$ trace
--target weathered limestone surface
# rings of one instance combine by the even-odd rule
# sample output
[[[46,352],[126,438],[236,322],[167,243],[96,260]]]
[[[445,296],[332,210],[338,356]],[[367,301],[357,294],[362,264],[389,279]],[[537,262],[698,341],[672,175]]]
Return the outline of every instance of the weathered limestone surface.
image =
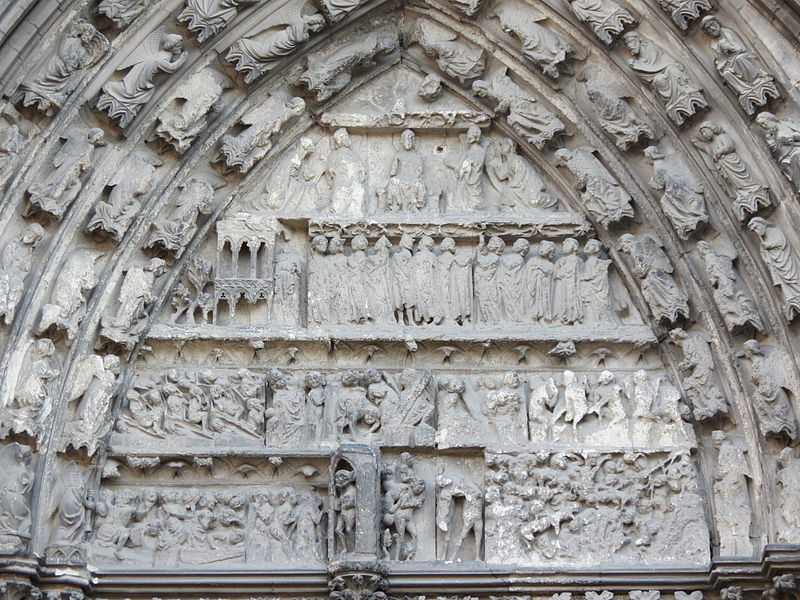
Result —
[[[800,301],[800,107],[796,106],[800,56],[781,21],[786,6],[694,0],[115,0],[63,3],[40,0],[18,14],[0,5],[1,38],[0,169],[0,594],[3,600],[221,599],[348,600],[758,600],[797,600],[800,569],[799,329]]]

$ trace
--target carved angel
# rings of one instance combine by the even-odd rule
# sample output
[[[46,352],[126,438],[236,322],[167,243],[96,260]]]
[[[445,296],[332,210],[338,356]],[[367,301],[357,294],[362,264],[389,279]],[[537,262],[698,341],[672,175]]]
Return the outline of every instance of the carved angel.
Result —
[[[538,23],[545,20],[546,16],[524,9],[501,4],[491,12],[489,16],[498,17],[502,30],[506,33],[520,40],[524,56],[540,68],[547,75],[553,78],[559,78],[559,66],[567,60],[575,51],[572,45],[557,34]]]
[[[682,125],[699,110],[708,109],[708,103],[701,90],[686,72],[684,66],[669,55],[659,46],[636,31],[631,31],[623,35],[624,42],[633,59],[629,61],[631,67],[662,101],[671,120],[678,125]]]
[[[50,517],[55,517],[54,526],[46,552],[48,558],[69,562],[75,562],[85,560],[84,538],[87,531],[89,512],[94,506],[93,496],[88,488],[88,482],[75,463],[71,461],[56,474],[58,478],[51,497],[53,502]]]
[[[77,370],[70,397],[70,402],[78,401],[74,414],[75,422],[66,428],[65,434],[66,440],[64,447],[71,445],[75,448],[85,447],[89,456],[93,455],[96,449],[111,426],[111,404],[119,388],[120,359],[116,355],[110,354],[103,357],[94,354],[82,360]]]
[[[351,81],[351,72],[358,67],[369,67],[374,65],[378,57],[387,55],[395,51],[398,46],[398,39],[394,36],[384,34],[372,33],[362,38],[336,47],[332,52],[325,54],[319,54],[309,59],[308,66],[292,83],[305,88],[315,96],[315,100],[319,103],[326,101],[335,94],[345,88]]]
[[[146,327],[148,320],[147,308],[156,298],[153,294],[153,289],[157,280],[165,273],[166,264],[162,259],[154,258],[144,267],[135,266],[128,269],[120,289],[116,311],[110,310],[104,314],[101,320],[100,336],[123,345],[130,351]]]
[[[626,26],[634,25],[638,22],[629,11],[612,0],[565,0],[570,9],[580,21],[589,25],[594,32],[597,38],[607,45],[611,45],[619,34],[623,31]]]
[[[179,256],[184,248],[190,241],[197,229],[197,220],[200,215],[208,215],[212,212],[215,187],[220,187],[221,181],[215,185],[199,177],[192,177],[184,184],[181,192],[167,215],[154,221],[151,226],[152,232],[144,247],[160,250],[173,257]]]
[[[220,105],[219,101],[224,91],[234,85],[228,78],[213,69],[208,68],[196,73],[180,85],[174,94],[172,101],[159,117],[159,123],[156,128],[156,135],[174,148],[178,153],[183,154],[207,125],[209,113],[219,110]]]
[[[235,69],[244,74],[245,83],[250,83],[263,74],[272,70],[281,59],[291,54],[301,45],[308,41],[311,34],[321,31],[326,25],[325,19],[308,0],[291,0],[259,24],[259,33],[234,42],[226,55],[226,60],[235,64]]]
[[[87,300],[87,294],[97,285],[98,281],[95,271],[95,263],[104,253],[96,249],[79,248],[67,257],[61,268],[51,289],[51,303],[46,304],[42,309],[41,317],[36,330],[38,334],[43,334],[52,327],[57,331],[64,331],[68,341],[72,340],[78,332],[80,324],[85,313],[85,304]]]
[[[237,16],[239,6],[245,4],[255,4],[262,0],[186,0],[186,5],[177,18],[179,22],[187,23],[187,28],[195,34],[199,43],[203,43],[220,32]]]
[[[634,217],[634,212],[629,194],[622,188],[617,180],[605,167],[594,154],[594,148],[581,147],[574,150],[563,148],[556,152],[556,165],[565,167],[575,176],[576,186],[581,192],[581,198],[586,209],[593,216],[604,226]]]
[[[22,233],[7,243],[0,254],[0,315],[3,319],[4,323],[8,324],[13,320],[17,306],[24,289],[24,281],[31,268],[34,251],[44,236],[44,230],[38,223],[33,223]]]
[[[426,55],[435,58],[437,66],[446,74],[456,79],[463,84],[467,81],[481,76],[485,69],[486,55],[482,48],[470,46],[463,42],[457,41],[458,34],[444,29],[424,20],[419,20],[416,25],[412,34],[411,40],[419,43]]]
[[[142,43],[138,44],[130,55],[118,66],[117,71],[128,70],[127,74],[119,81],[107,82],[104,86],[96,107],[100,110],[106,111],[112,119],[116,119],[121,127],[127,127],[134,119],[143,105],[147,104],[155,92],[154,77],[158,72],[173,73],[187,61],[188,55],[182,48],[182,39],[180,35],[167,33],[162,29],[158,29],[147,37]]]
[[[53,383],[60,373],[59,361],[55,356],[55,346],[50,339],[44,338],[34,341],[28,350],[13,396],[2,418],[3,428],[18,433],[26,433],[36,438],[40,443],[44,433],[44,424],[52,410],[53,394]]]
[[[782,120],[772,113],[765,111],[758,114],[755,121],[763,130],[768,147],[777,161],[783,174],[792,184],[795,191],[800,193],[800,125],[790,120]]]
[[[528,161],[517,153],[515,142],[509,138],[503,138],[489,144],[486,150],[485,170],[492,185],[501,195],[501,208],[514,210],[522,207],[553,210],[557,208],[558,200],[547,192],[545,185],[539,173],[532,167]]]
[[[649,183],[652,190],[663,191],[660,202],[662,208],[680,237],[685,240],[696,230],[708,222],[709,216],[706,210],[704,194],[705,188],[696,178],[679,153],[664,151],[655,146],[650,146],[644,150],[644,156],[653,166],[654,173]]]
[[[25,106],[33,106],[46,115],[51,115],[61,107],[69,95],[80,82],[82,71],[94,65],[108,50],[110,45],[107,39],[89,23],[79,18],[71,27],[66,35],[61,41],[54,56],[49,56],[41,67],[41,73],[20,85],[21,102]]]
[[[611,93],[605,76],[589,79],[584,74],[577,77],[586,79],[585,86],[588,98],[592,104],[601,126],[614,140],[616,146],[622,150],[627,150],[642,139],[654,140],[658,137],[653,128],[632,109],[626,101],[627,94]]]
[[[62,137],[65,141],[51,160],[54,169],[41,180],[31,184],[28,189],[29,201],[33,207],[60,219],[69,205],[76,199],[82,187],[81,176],[93,168],[93,158],[95,147],[104,145],[104,133],[100,128],[85,129],[76,127],[68,129]]]
[[[675,323],[681,315],[685,318],[689,317],[688,299],[685,293],[679,288],[672,275],[673,267],[666,254],[661,247],[661,244],[648,235],[623,234],[619,239],[621,250],[628,253],[633,263],[633,271],[642,281],[642,293],[649,306],[654,317],[659,321],[664,320]]]
[[[503,68],[496,73],[491,82],[478,80],[473,83],[472,89],[478,96],[490,98],[497,104],[495,111],[500,114],[507,113],[506,119],[510,126],[527,140],[539,149],[543,149],[547,142],[553,139],[557,135],[565,131],[565,125],[556,115],[542,105],[534,98],[513,82],[507,74],[507,69]]]
[[[305,111],[306,105],[304,100],[298,97],[286,98],[277,95],[272,96],[246,112],[240,117],[239,122],[247,127],[240,133],[223,135],[221,142],[221,152],[228,167],[237,168],[240,173],[246,173],[255,163],[266,155],[273,146],[273,139],[289,121],[299,116]]]
[[[94,214],[87,227],[87,232],[93,232],[103,236],[108,236],[119,243],[125,234],[130,224],[140,211],[142,197],[150,192],[152,180],[156,168],[164,162],[144,150],[131,154],[123,165],[108,182],[106,186],[114,186],[107,200],[99,202],[95,209]]]
[[[35,478],[31,465],[32,454],[30,448],[16,443],[12,443],[0,448],[0,471],[3,475],[0,485],[0,551],[4,554],[12,554],[22,550],[30,537],[31,520],[30,501],[30,492],[33,486]]]
[[[760,251],[762,259],[769,271],[774,286],[780,289],[783,299],[782,310],[785,318],[789,323],[800,314],[800,257],[781,229],[769,223],[761,217],[753,217],[748,224],[748,228],[758,237],[761,244]]]

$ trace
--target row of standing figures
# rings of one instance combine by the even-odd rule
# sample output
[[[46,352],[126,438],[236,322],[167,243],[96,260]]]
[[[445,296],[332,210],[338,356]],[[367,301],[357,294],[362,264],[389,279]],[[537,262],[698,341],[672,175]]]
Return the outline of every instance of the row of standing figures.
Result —
[[[370,250],[367,236],[357,235],[350,240],[348,254],[343,238],[318,235],[312,238],[308,277],[308,320],[310,324],[345,323],[363,324],[368,323],[411,325],[464,325],[468,323],[531,323],[558,325],[616,321],[613,296],[609,280],[610,259],[602,258],[602,244],[596,239],[587,240],[582,250],[577,239],[567,238],[558,246],[550,240],[540,241],[534,251],[529,240],[519,237],[509,247],[501,237],[493,236],[487,242],[481,235],[476,248],[458,247],[453,237],[444,237],[437,245],[432,237],[424,235],[416,242],[410,234],[403,234],[396,247],[384,235],[374,242]]]

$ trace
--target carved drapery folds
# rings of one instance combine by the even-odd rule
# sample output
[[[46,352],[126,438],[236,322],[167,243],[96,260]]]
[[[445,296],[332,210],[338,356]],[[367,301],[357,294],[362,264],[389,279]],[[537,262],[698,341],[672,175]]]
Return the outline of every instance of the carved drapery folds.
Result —
[[[202,44],[219,33],[236,17],[241,7],[258,3],[262,0],[186,0],[185,6],[176,19],[184,24],[196,35],[198,42]]]

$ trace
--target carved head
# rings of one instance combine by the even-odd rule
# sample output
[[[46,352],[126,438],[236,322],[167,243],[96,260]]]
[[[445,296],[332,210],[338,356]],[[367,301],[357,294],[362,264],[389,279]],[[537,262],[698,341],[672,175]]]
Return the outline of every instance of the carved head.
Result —
[[[340,469],[335,472],[334,477],[334,482],[336,486],[341,488],[354,481],[354,472],[346,469]]]
[[[598,377],[598,383],[601,385],[607,385],[613,382],[614,378],[614,374],[608,370],[603,370]]]
[[[515,371],[507,371],[503,376],[503,386],[507,388],[515,389],[519,386],[520,382],[518,373]]]
[[[714,430],[712,433],[712,439],[714,447],[719,448],[724,444],[727,439],[727,435],[724,431],[720,430]]]
[[[182,37],[177,34],[167,34],[162,36],[161,41],[161,48],[169,52],[174,55],[180,54],[182,51]]]
[[[334,132],[333,137],[334,143],[337,148],[350,147],[350,140],[348,131],[344,128],[339,128]]]
[[[367,238],[363,234],[359,234],[352,239],[350,244],[353,251],[362,251],[366,250],[368,246],[368,242]]]
[[[500,237],[496,236],[492,236],[487,244],[487,247],[490,252],[497,254],[502,254],[506,246],[504,241]]]
[[[450,252],[450,253],[454,252],[456,245],[454,239],[450,237],[446,237],[441,240],[439,247],[441,252]]]
[[[584,248],[584,253],[588,256],[595,256],[600,254],[602,250],[602,245],[600,241],[594,238],[592,238],[585,243]]]
[[[677,344],[680,344],[680,342],[687,339],[688,335],[686,331],[681,328],[674,328],[668,333],[672,341]]]
[[[434,248],[434,240],[429,236],[424,236],[419,240],[418,247],[421,249],[429,251]]]
[[[743,343],[745,355],[749,357],[761,355],[763,354],[763,350],[757,340],[752,339]]]
[[[315,14],[304,15],[303,18],[309,30],[313,32],[319,32],[325,27],[326,23],[324,16],[318,13],[313,13]]]
[[[153,273],[155,277],[159,277],[165,273],[166,269],[166,263],[163,259],[157,258],[152,258],[149,262],[145,268],[145,270]]]
[[[557,150],[555,154],[556,160],[556,166],[564,166],[572,159],[573,155],[572,151],[566,148],[562,148]]]
[[[402,145],[405,150],[410,151],[414,148],[415,138],[415,133],[411,129],[407,129],[402,132],[401,137],[401,141]]]
[[[25,231],[22,239],[24,243],[35,247],[38,243],[44,236],[45,232],[41,225],[37,223],[32,223]]]
[[[322,374],[313,370],[312,372],[307,373],[306,378],[306,384],[308,388],[314,389],[319,388],[324,386],[324,378]]]
[[[549,240],[545,240],[540,243],[538,249],[540,257],[548,259],[552,256],[555,250],[555,244]]]
[[[392,246],[391,241],[387,237],[382,235],[374,244],[374,249],[379,252],[382,253],[390,250]]]
[[[634,56],[636,56],[640,53],[643,42],[642,38],[637,32],[633,31],[629,31],[622,36],[623,41],[626,47],[630,53]]]
[[[104,138],[105,134],[103,130],[99,128],[91,128],[87,134],[87,140],[91,145],[96,146],[100,146],[104,145]]]
[[[756,118],[756,122],[764,131],[769,132],[773,132],[778,129],[779,122],[778,118],[772,113],[765,111],[758,114]]]
[[[413,249],[414,237],[409,234],[403,234],[399,242],[399,246],[404,249],[409,250]]]
[[[491,85],[489,82],[482,80],[477,80],[473,82],[472,87],[474,93],[480,97],[485,97],[489,95],[491,90]],[[468,134],[468,141],[472,141],[469,138],[469,131]]]
[[[526,239],[522,238],[518,238],[512,245],[512,252],[525,256],[529,250],[530,246],[530,242]]]
[[[303,113],[306,107],[305,100],[299,97],[293,97],[286,102],[286,106],[289,110],[289,113],[293,116],[298,116]],[[306,146],[303,140],[311,143],[311,150],[307,152],[313,151],[313,142],[307,138],[301,138],[301,145],[305,151]]]
[[[567,255],[571,255],[577,253],[579,248],[579,244],[577,240],[573,238],[568,238],[562,242],[562,254]]]
[[[344,372],[341,376],[341,385],[348,387],[354,387],[360,385],[362,380],[362,373],[356,370],[349,370]]]
[[[317,235],[312,238],[311,243],[311,249],[320,254],[325,254],[328,247],[328,239],[321,235]]]
[[[108,354],[103,359],[103,365],[106,370],[116,375],[120,372],[120,360],[118,356],[112,354]]]
[[[570,370],[565,370],[563,373],[563,381],[564,385],[569,385],[575,382],[576,377],[574,372]]]
[[[712,15],[708,15],[703,18],[701,22],[701,27],[704,33],[709,36],[715,38],[720,36],[721,30],[721,25],[719,21],[716,17]]]
[[[32,353],[34,358],[48,358],[53,356],[55,352],[55,347],[52,341],[46,337],[42,339],[38,340],[33,344],[33,351]]]
[[[328,246],[328,250],[330,254],[338,254],[343,252],[344,248],[344,241],[337,235],[330,239]]]
[[[748,224],[748,228],[757,235],[761,237],[766,233],[767,229],[767,223],[765,219],[761,217],[755,217],[750,220]]]
[[[706,141],[710,141],[717,135],[721,134],[723,130],[722,130],[721,126],[714,122],[709,120],[706,120],[700,124],[699,129],[699,133],[701,138]]]

